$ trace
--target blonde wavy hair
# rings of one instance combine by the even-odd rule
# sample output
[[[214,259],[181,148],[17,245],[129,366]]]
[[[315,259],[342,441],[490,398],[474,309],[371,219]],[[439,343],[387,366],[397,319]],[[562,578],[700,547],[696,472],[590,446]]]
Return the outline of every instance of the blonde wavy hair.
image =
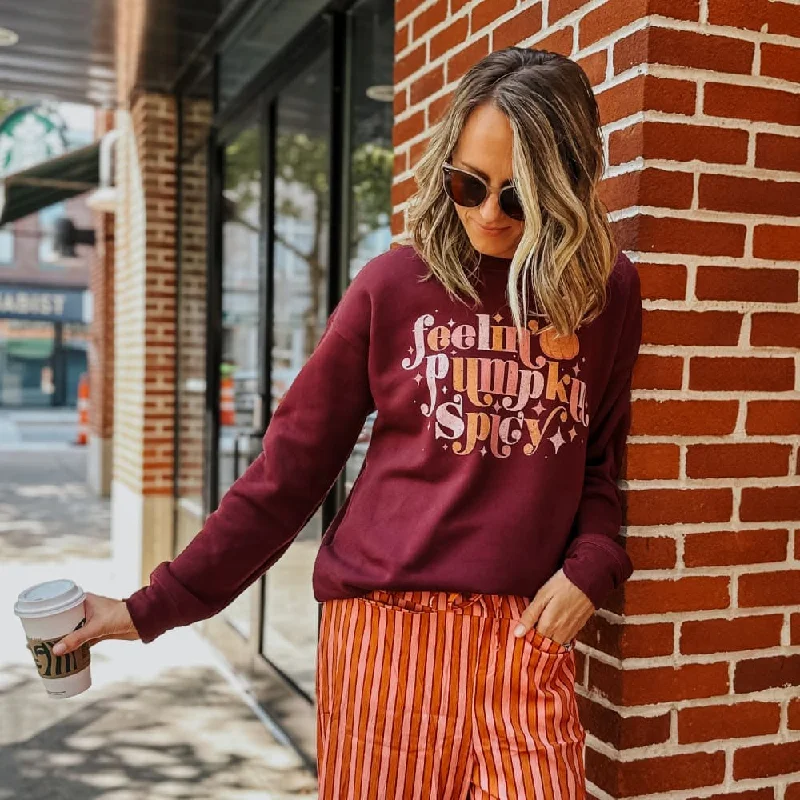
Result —
[[[489,102],[508,117],[513,133],[513,180],[525,213],[524,231],[510,266],[507,291],[509,304],[516,326],[522,330],[529,315],[529,293],[534,299],[535,314],[543,315],[559,336],[568,336],[600,314],[607,300],[607,285],[618,251],[597,186],[605,168],[599,112],[589,79],[579,65],[563,55],[543,50],[510,47],[494,52],[475,64],[460,81],[441,121],[435,128],[414,173],[418,189],[408,203],[407,232],[415,249],[431,270],[425,279],[437,278],[451,296],[480,300],[472,281],[480,261],[443,186],[442,167],[451,158],[468,115],[478,106]]]

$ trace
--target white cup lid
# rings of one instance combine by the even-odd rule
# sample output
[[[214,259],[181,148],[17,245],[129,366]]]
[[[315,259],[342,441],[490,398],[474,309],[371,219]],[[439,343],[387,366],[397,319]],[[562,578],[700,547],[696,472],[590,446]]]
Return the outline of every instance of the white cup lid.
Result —
[[[83,602],[85,595],[82,589],[69,579],[58,579],[34,585],[20,593],[14,607],[15,614],[20,617],[35,618],[50,616],[70,609]]]

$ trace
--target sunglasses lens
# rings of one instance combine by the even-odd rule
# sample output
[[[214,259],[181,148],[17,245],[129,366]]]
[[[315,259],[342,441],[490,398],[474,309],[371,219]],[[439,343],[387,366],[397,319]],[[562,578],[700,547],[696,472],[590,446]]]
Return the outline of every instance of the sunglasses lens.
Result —
[[[513,187],[509,186],[502,190],[499,200],[500,207],[506,215],[515,220],[520,221],[524,219],[524,213],[519,195]]]
[[[445,178],[444,185],[449,197],[458,205],[466,207],[475,207],[480,205],[486,197],[486,189],[479,179],[458,170],[446,169],[444,173]]]

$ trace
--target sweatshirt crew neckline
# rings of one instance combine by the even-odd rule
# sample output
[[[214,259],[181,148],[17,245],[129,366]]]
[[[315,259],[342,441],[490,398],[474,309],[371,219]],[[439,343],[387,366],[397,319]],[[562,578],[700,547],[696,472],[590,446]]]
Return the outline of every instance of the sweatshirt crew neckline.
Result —
[[[513,260],[509,258],[504,258],[483,254],[479,254],[479,258],[478,269],[481,271],[485,270],[492,271],[508,271]]]

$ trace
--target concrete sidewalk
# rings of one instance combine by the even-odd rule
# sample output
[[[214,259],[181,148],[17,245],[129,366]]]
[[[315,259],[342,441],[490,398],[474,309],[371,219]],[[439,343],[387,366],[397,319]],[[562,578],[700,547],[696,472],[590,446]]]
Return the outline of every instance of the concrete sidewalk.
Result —
[[[107,530],[107,503],[87,496],[77,501],[83,525],[78,539],[70,509],[76,491],[67,490],[71,480],[61,467],[62,483],[57,482],[58,465],[49,473],[45,455],[27,455],[16,467],[0,452],[0,511],[6,521],[0,525],[0,698],[0,800],[175,800],[283,800],[316,798],[316,783],[292,749],[265,725],[249,697],[212,648],[192,629],[176,629],[147,646],[139,642],[103,642],[92,647],[92,689],[72,699],[52,700],[46,694],[37,675],[20,624],[12,612],[18,592],[34,582],[69,576],[91,592],[116,596],[114,563],[109,557],[92,558],[87,550],[108,548],[101,531]],[[39,519],[32,519],[31,498],[37,499]],[[58,542],[74,555],[64,557]],[[3,483],[14,474],[15,482]]]
[[[86,450],[77,448],[71,452],[32,452],[24,445],[25,449],[10,453],[0,452],[0,561],[5,567],[12,561],[28,561],[57,560],[67,557],[84,557],[93,558],[110,557],[110,513],[109,502],[95,497],[86,484]]]

